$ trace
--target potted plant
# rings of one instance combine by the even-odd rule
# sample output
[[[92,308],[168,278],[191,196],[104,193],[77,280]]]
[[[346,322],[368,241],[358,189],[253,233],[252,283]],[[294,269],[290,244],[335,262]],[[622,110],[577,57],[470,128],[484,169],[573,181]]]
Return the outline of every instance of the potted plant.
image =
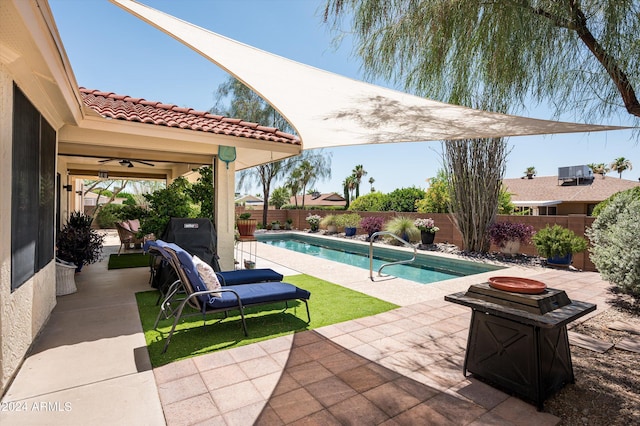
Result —
[[[439,227],[435,226],[435,221],[431,218],[424,219],[422,218],[418,218],[414,220],[414,224],[420,231],[421,240],[422,244],[428,245],[434,243],[435,235],[436,232],[439,231]]]
[[[495,222],[488,228],[489,237],[492,243],[496,245],[502,253],[508,254],[512,256],[519,252],[520,245],[529,243],[535,232],[533,226],[521,223],[509,222]]]
[[[246,212],[239,215],[237,221],[236,219],[236,224],[240,237],[250,237],[254,235],[257,225],[257,220],[251,218],[251,213]]]
[[[280,223],[277,219],[276,221],[272,221],[271,225],[273,230],[279,230],[280,228]]]
[[[420,231],[414,223],[414,220],[408,217],[399,216],[392,219],[386,224],[385,229],[405,241],[409,242],[412,240],[416,240],[420,235]]]
[[[336,220],[337,222],[337,226],[344,227],[345,236],[353,236],[357,233],[357,228],[361,221],[361,216],[356,213],[351,213],[345,214],[338,215]]]
[[[322,218],[319,215],[315,214],[311,214],[307,216],[305,220],[309,223],[311,230],[311,232],[317,232],[319,227],[319,224]]]
[[[70,262],[76,265],[76,272],[80,272],[84,264],[90,264],[101,260],[104,237],[91,227],[93,218],[78,211],[72,212],[67,222],[57,236],[56,241],[57,252],[56,257],[66,262]]]
[[[376,216],[367,216],[362,219],[360,223],[360,226],[368,235],[369,240],[373,234],[382,230],[384,223],[384,218]]]
[[[587,242],[585,238],[577,235],[572,231],[556,224],[552,227],[547,226],[538,232],[531,238],[540,256],[547,258],[547,263],[554,265],[567,266],[571,264],[573,254],[587,250]]]
[[[291,218],[287,218],[285,224],[285,228],[286,230],[290,230],[292,229],[293,219]]]
[[[332,234],[337,233],[337,216],[332,214],[331,214],[324,216],[320,222],[320,225],[326,227],[327,231],[327,232]]]

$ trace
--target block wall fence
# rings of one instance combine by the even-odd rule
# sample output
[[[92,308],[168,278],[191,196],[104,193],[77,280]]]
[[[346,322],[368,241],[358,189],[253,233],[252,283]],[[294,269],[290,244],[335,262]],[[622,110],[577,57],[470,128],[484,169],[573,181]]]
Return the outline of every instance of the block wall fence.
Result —
[[[268,214],[268,223],[278,221],[283,225],[289,217],[293,220],[292,229],[302,230],[309,229],[308,223],[304,219],[311,214],[316,214],[323,217],[330,214],[337,214],[358,213],[361,217],[370,216],[376,216],[383,217],[386,221],[398,216],[404,216],[414,218],[433,218],[440,229],[436,234],[435,243],[450,243],[462,248],[462,240],[461,235],[454,225],[454,218],[451,214],[435,213],[428,213],[368,212],[335,211],[323,210],[277,210],[269,209]],[[555,216],[522,216],[498,215],[497,220],[501,222],[517,222],[532,225],[536,231],[544,228],[548,225],[552,226],[556,224],[569,229],[581,236],[585,236],[585,231],[593,222],[595,218],[583,215]],[[596,271],[595,265],[590,260],[588,251],[581,253],[575,254],[573,258],[573,266],[579,269],[587,271]],[[262,223],[262,210],[248,210],[241,207],[236,207],[236,214],[247,212],[251,213],[251,217]],[[527,255],[537,255],[536,247],[530,244],[520,246],[520,252]],[[490,251],[498,251],[497,247],[492,245]],[[363,230],[358,228],[358,234],[364,234]]]

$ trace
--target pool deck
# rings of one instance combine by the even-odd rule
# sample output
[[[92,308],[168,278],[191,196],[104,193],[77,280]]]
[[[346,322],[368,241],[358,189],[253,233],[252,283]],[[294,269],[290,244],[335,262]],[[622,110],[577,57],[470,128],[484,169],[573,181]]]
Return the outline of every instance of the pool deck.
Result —
[[[0,424],[23,425],[43,424],[54,425],[135,425],[367,424],[447,424],[556,425],[560,419],[474,379],[463,377],[462,368],[471,310],[445,301],[443,296],[466,289],[471,284],[485,281],[489,273],[424,285],[400,279],[370,279],[368,271],[262,244],[258,246],[257,267],[271,267],[286,275],[303,272],[397,304],[401,307],[381,314],[188,359],[151,369],[137,312],[134,292],[149,290],[147,267],[107,271],[107,254],[117,252],[117,245],[106,247],[106,260],[86,267],[77,277],[78,293],[62,297],[2,401],[27,410],[0,410]],[[564,289],[571,299],[596,303],[599,309],[590,316],[607,309],[607,287],[598,273],[519,267],[500,271],[500,275],[515,275],[543,280],[550,287]]]

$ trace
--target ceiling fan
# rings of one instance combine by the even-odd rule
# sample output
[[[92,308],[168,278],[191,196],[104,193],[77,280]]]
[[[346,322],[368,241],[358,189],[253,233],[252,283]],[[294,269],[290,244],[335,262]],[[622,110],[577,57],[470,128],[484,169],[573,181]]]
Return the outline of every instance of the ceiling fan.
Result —
[[[149,166],[154,167],[155,165],[151,163],[140,160],[126,159],[111,158],[109,159],[99,160],[98,163],[105,164],[113,161],[117,161],[121,166],[130,168],[134,167],[134,163],[138,163]]]

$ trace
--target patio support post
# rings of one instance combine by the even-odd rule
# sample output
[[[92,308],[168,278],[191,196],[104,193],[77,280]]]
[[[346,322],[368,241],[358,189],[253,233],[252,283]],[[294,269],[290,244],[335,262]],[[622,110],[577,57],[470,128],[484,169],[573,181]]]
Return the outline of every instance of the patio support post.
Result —
[[[213,168],[214,172],[214,210],[215,224],[217,236],[217,247],[220,266],[222,270],[234,270],[234,243],[235,209],[234,201],[235,189],[235,162],[226,163],[222,161],[216,156],[214,160]]]

